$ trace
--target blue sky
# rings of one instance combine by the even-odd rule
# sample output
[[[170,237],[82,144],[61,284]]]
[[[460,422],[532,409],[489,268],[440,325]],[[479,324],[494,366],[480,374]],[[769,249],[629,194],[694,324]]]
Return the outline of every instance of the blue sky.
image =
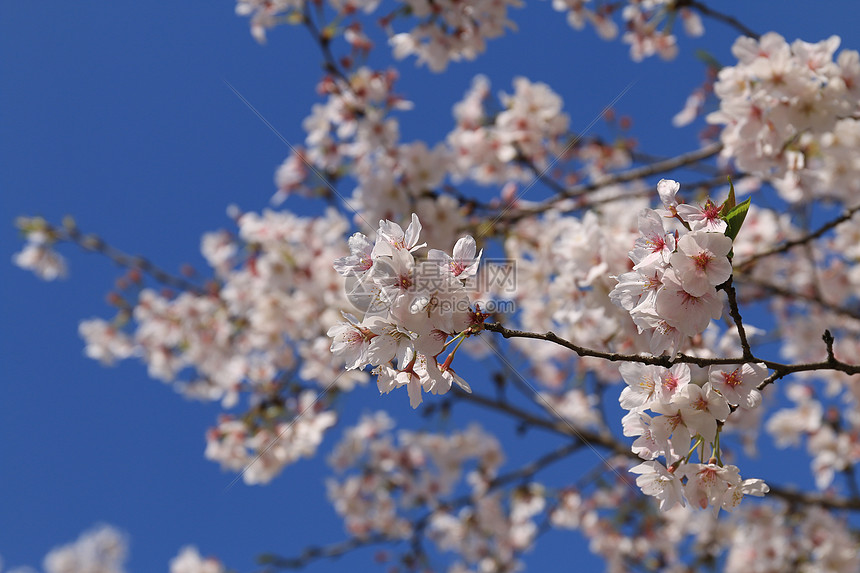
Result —
[[[203,232],[230,225],[224,211],[231,202],[248,211],[265,208],[274,190],[273,172],[289,151],[224,85],[228,80],[293,144],[302,142],[301,122],[317,99],[314,88],[320,73],[319,54],[303,29],[274,29],[266,46],[256,44],[229,1],[160,3],[79,1],[74,3],[6,2],[0,8],[0,262],[0,362],[3,366],[0,388],[0,553],[7,565],[38,565],[49,548],[71,540],[96,523],[111,523],[131,536],[130,571],[162,571],[183,544],[193,543],[241,571],[251,570],[254,556],[267,550],[296,555],[305,545],[343,539],[341,523],[325,500],[323,460],[301,461],[268,487],[227,486],[234,477],[203,458],[204,430],[213,423],[219,407],[183,400],[168,387],[147,378],[144,367],[132,361],[107,369],[84,357],[76,326],[81,319],[112,316],[103,298],[121,271],[107,260],[66,247],[72,275],[60,284],[45,283],[11,265],[11,255],[21,247],[12,221],[20,214],[41,215],[55,222],[72,213],[83,230],[96,233],[127,252],[144,254],[171,271],[188,262],[203,269],[198,243]],[[516,75],[549,83],[564,99],[573,129],[581,128],[632,81],[616,109],[634,117],[633,133],[647,151],[667,156],[695,146],[696,127],[676,131],[669,122],[704,76],[693,50],[703,46],[727,64],[734,33],[719,23],[705,20],[706,36],[697,40],[681,39],[681,56],[674,62],[630,63],[625,45],[598,41],[592,31],[574,32],[547,2],[534,2],[512,14],[520,29],[488,44],[490,50],[474,62],[453,65],[442,77],[403,62],[398,90],[415,103],[415,111],[400,117],[402,139],[441,140],[451,126],[451,108],[478,72],[490,76],[494,91],[509,90]],[[843,48],[860,49],[857,3],[846,0],[814,4],[782,1],[720,2],[720,9],[739,15],[753,30],[816,41],[838,33]],[[526,558],[531,570],[551,570],[561,555],[570,558],[569,535],[553,534],[541,540],[536,555]],[[397,395],[384,402],[371,386],[352,399],[347,422],[364,410],[385,406],[408,425],[412,413]],[[539,437],[536,433],[510,445],[512,459],[522,458]],[[342,571],[344,562],[318,563],[312,571]],[[512,436],[507,423],[475,417]],[[324,452],[341,434],[337,428],[324,443]],[[358,566],[370,568],[369,557],[356,557]],[[772,465],[784,459],[771,456],[759,461]],[[382,46],[375,62],[389,62]]]

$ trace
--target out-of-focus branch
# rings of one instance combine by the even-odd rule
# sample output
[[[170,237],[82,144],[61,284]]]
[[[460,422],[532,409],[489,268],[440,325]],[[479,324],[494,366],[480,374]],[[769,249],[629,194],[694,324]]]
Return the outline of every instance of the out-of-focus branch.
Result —
[[[770,485],[770,490],[769,495],[774,495],[788,502],[806,505],[812,505],[831,509],[860,511],[860,497],[835,497],[814,493],[803,492],[783,487]]]
[[[847,210],[838,217],[823,225],[816,230],[799,238],[786,241],[779,245],[765,251],[760,252],[742,261],[735,266],[735,270],[744,271],[748,269],[761,259],[766,257],[785,252],[797,246],[809,243],[819,238],[830,230],[847,221],[856,213],[860,210],[860,204]]]
[[[499,216],[499,220],[510,222],[514,222],[523,218],[539,214],[556,207],[558,203],[566,199],[575,199],[601,188],[608,186],[632,181],[681,168],[698,162],[718,154],[722,149],[722,144],[717,142],[700,149],[658,162],[608,175],[598,180],[568,188],[561,188],[556,184],[551,186],[558,191],[557,195],[534,206],[521,209],[513,210],[509,213],[503,213]],[[539,172],[536,176],[539,180],[544,181],[543,176]]]
[[[835,314],[849,318],[860,320],[860,310],[848,308],[827,302],[819,297],[809,294],[790,290],[766,281],[747,277],[743,277],[740,284],[747,284],[786,298],[802,300],[816,305]]]
[[[627,456],[635,456],[626,445],[619,442],[609,433],[597,433],[583,428],[571,426],[571,423],[559,418],[552,419],[539,416],[505,401],[498,400],[474,393],[467,393],[457,388],[451,388],[459,400],[465,401],[509,415],[530,426],[543,428],[575,439],[581,442],[585,442],[603,447],[616,454]]]
[[[265,554],[258,557],[258,562],[269,570],[276,569],[300,569],[317,560],[337,558],[353,550],[371,545],[394,544],[407,541],[407,539],[393,537],[378,533],[362,537],[353,537],[343,541],[324,546],[312,546],[305,549],[298,557],[283,557],[272,554]],[[494,478],[488,484],[488,492],[505,485],[530,478],[546,467],[569,456],[585,445],[579,441],[572,441],[532,461],[517,469]],[[461,507],[471,504],[474,500],[473,495],[464,495],[446,502],[442,502],[438,505],[448,509]],[[413,545],[415,535],[420,536],[434,513],[429,512],[413,521]]]
[[[272,554],[266,554],[258,556],[258,563],[266,566],[265,572],[274,569],[300,569],[317,560],[337,558],[355,549],[366,546],[384,544],[404,541],[403,539],[393,538],[386,535],[377,533],[364,537],[353,537],[343,541],[324,546],[308,546],[298,557],[283,557]]]
[[[761,36],[755,32],[734,17],[720,12],[709,7],[703,3],[697,0],[678,0],[675,7],[689,7],[695,9],[704,16],[724,23],[732,27],[742,34],[758,40]]]
[[[148,259],[142,256],[128,254],[112,246],[96,235],[81,233],[76,225],[68,225],[64,228],[52,226],[46,223],[45,231],[57,242],[70,242],[76,244],[85,250],[101,254],[108,258],[121,267],[139,270],[153,278],[162,285],[199,295],[206,295],[208,290],[180,276],[173,275],[159,267]]]

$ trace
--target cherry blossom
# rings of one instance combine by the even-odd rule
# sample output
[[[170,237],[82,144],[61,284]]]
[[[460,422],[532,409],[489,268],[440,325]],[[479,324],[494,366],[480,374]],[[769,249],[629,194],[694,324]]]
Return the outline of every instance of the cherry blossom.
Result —
[[[679,477],[670,472],[658,462],[648,461],[629,469],[631,473],[640,474],[636,479],[637,484],[645,494],[656,497],[660,502],[660,511],[666,511],[677,504],[686,505],[683,493],[683,486]]]
[[[727,256],[733,241],[724,235],[711,232],[692,232],[683,236],[678,242],[678,252],[672,255],[671,264],[682,284],[685,291],[697,297],[713,291],[713,288],[727,280],[733,271]]]
[[[574,30],[590,26],[602,40],[621,39],[636,62],[655,55],[668,60],[687,47],[678,30],[695,39],[711,17],[743,34],[731,48],[736,63],[709,70],[672,123],[692,125],[709,108],[703,148],[662,160],[665,150],[642,150],[620,110],[605,108],[600,126],[575,124],[564,105],[581,103],[546,83],[515,76],[511,88],[493,97],[489,77],[475,75],[438,141],[412,140],[411,103],[396,91],[397,68],[379,68],[379,46],[438,73],[457,62],[476,59],[514,24],[516,0],[403,0],[388,8],[375,0],[337,0],[313,5],[297,0],[238,0],[235,7],[260,43],[282,23],[307,29],[320,50],[323,72],[316,85],[319,100],[303,113],[303,139],[274,171],[273,210],[228,212],[234,228],[204,233],[199,246],[209,272],[174,275],[80,231],[70,219],[56,227],[37,217],[17,220],[25,243],[12,262],[48,281],[68,274],[57,245],[71,243],[109,258],[125,269],[107,299],[116,316],[83,320],[79,327],[86,355],[106,365],[134,357],[155,377],[188,398],[219,403],[221,411],[207,432],[203,456],[248,485],[268,484],[301,459],[326,452],[326,437],[348,413],[355,392],[395,409],[411,405],[397,417],[381,412],[363,415],[331,451],[325,489],[348,539],[281,562],[300,565],[367,543],[388,543],[393,549],[376,557],[394,568],[417,569],[429,562],[421,544],[431,545],[449,571],[519,571],[543,532],[553,528],[578,531],[613,572],[636,566],[683,572],[696,563],[718,563],[728,571],[857,570],[856,536],[836,508],[856,509],[859,500],[848,479],[860,458],[860,419],[856,356],[860,356],[858,176],[860,57],[834,36],[815,43],[752,32],[704,3],[634,0],[616,3],[552,0]],[[48,554],[45,570],[124,570],[125,536],[106,526]],[[767,438],[780,447],[805,446],[809,468],[787,450],[784,457],[811,474],[822,494],[789,491],[777,476],[743,478],[745,457]],[[493,412],[529,440],[528,459],[506,460],[495,431],[461,423],[474,407]],[[222,573],[224,564],[187,545],[169,562],[171,573]],[[578,451],[591,468],[540,473]],[[606,404],[616,398],[626,413],[620,420]]]
[[[395,388],[406,387],[411,406],[415,408],[423,402],[422,393],[444,394],[455,384],[470,393],[470,385],[453,371],[451,362],[462,341],[473,333],[469,327],[480,323],[478,311],[472,309],[463,281],[476,273],[480,255],[475,256],[475,240],[466,236],[456,243],[453,258],[440,250],[431,250],[428,261],[416,264],[413,253],[426,245],[418,244],[422,224],[414,213],[406,231],[391,221],[380,221],[376,241],[372,247],[364,235],[355,235],[350,239],[353,255],[335,260],[334,267],[342,275],[358,278],[357,287],[351,291],[351,298],[361,297],[361,293],[369,293],[375,302],[369,305],[362,321],[346,316],[349,322],[336,324],[327,331],[332,339],[331,352],[345,361],[349,370],[373,365],[380,393],[386,394]],[[445,360],[440,363],[438,359],[448,345],[457,342]]]
[[[97,571],[107,573],[123,573],[128,551],[128,543],[124,534],[112,526],[102,525],[82,534],[75,542],[55,548],[48,553],[44,560],[44,566],[46,573],[64,573],[70,571]]]
[[[203,558],[199,553],[196,547],[192,546],[187,546],[182,548],[179,554],[169,562],[170,573],[224,573],[226,568],[216,559],[211,557]]]
[[[729,367],[711,367],[709,374],[709,380],[712,387],[723,395],[729,403],[745,408],[754,408],[761,402],[761,395],[756,387],[767,377],[767,368],[762,364],[742,364],[733,369]]]
[[[658,315],[665,319],[667,323],[687,336],[692,336],[701,332],[706,328],[711,319],[719,319],[724,311],[722,303],[714,291],[707,291],[698,296],[691,293],[685,288],[684,281],[676,270],[673,268],[666,271],[663,276],[663,287],[657,294],[655,304]]]

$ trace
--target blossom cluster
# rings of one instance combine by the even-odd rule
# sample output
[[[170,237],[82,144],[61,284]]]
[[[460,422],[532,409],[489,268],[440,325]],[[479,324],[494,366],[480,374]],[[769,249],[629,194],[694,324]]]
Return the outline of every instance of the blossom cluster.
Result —
[[[456,198],[440,190],[448,175],[455,182],[472,181],[485,185],[502,185],[514,181],[529,181],[533,176],[531,169],[544,169],[557,157],[574,155],[566,144],[569,122],[561,97],[545,84],[520,77],[514,79],[512,93],[499,93],[500,112],[490,111],[498,106],[489,101],[490,85],[485,76],[477,76],[462,100],[454,105],[455,125],[444,141],[431,146],[421,141],[401,142],[398,118],[391,112],[410,109],[412,104],[394,93],[395,73],[359,68],[346,79],[331,76],[320,83],[320,90],[328,97],[324,103],[316,104],[302,125],[306,132],[305,147],[294,151],[279,168],[275,177],[278,188],[274,201],[279,203],[291,194],[331,194],[330,182],[348,171],[357,184],[345,204],[358,213],[356,223],[383,219],[402,220],[414,212],[424,221],[428,241],[446,248],[452,247],[451,238],[466,226],[463,207]],[[591,168],[608,163],[603,148],[593,149],[583,143],[580,156]],[[625,157],[611,159],[613,168],[625,164]],[[325,179],[314,192],[313,182],[321,177]]]
[[[277,170],[275,180],[278,190],[272,201],[278,205],[291,194],[310,196],[339,194],[333,185],[342,174],[349,173],[356,181],[352,195],[343,201],[356,215],[356,223],[383,219],[400,220],[414,212],[427,222],[424,231],[433,243],[448,248],[453,244],[451,240],[466,225],[462,207],[454,197],[437,191],[451,168],[452,156],[449,147],[443,144],[429,146],[422,141],[401,142],[398,118],[391,112],[411,109],[411,104],[393,92],[397,74],[392,71],[376,71],[362,66],[347,77],[325,77],[318,88],[326,97],[326,102],[315,105],[303,124],[306,135],[304,148],[296,148]]]
[[[260,414],[259,419],[246,415],[241,420],[228,415],[222,416],[217,427],[209,429],[206,436],[205,458],[219,462],[222,468],[240,473],[244,482],[250,485],[265,484],[281,473],[284,467],[303,457],[311,457],[316,453],[326,430],[335,424],[337,417],[333,411],[326,409],[315,392],[306,390],[297,397],[288,400],[282,404],[275,403],[263,405],[251,411]]]
[[[723,207],[709,200],[702,206],[679,204],[676,195],[680,187],[677,182],[663,179],[658,184],[658,191],[665,207],[664,213],[649,209],[641,210],[638,217],[640,235],[629,255],[633,263],[633,270],[618,277],[618,283],[609,295],[612,301],[629,312],[640,332],[650,336],[650,353],[658,355],[668,351],[673,354],[683,337],[691,337],[703,332],[712,319],[719,319],[723,313],[723,304],[715,288],[727,281],[732,273],[732,266],[728,256],[732,248],[732,239],[725,234],[727,224],[723,215]],[[668,232],[664,225],[665,216],[676,217],[684,226]]]
[[[126,573],[125,565],[128,555],[128,541],[126,536],[113,526],[101,525],[83,533],[73,542],[54,548],[45,556],[43,564],[45,573]],[[212,557],[202,558],[195,546],[185,546],[169,564],[169,573],[225,573],[225,568],[218,559]],[[9,569],[7,573],[35,573],[34,569],[27,567]],[[0,560],[0,570],[4,567]]]
[[[485,51],[487,41],[502,36],[506,29],[516,29],[516,23],[508,18],[508,9],[523,7],[521,0],[472,0],[453,2],[449,0],[399,0],[404,5],[380,18],[379,22],[389,37],[388,42],[395,58],[400,59],[415,55],[420,66],[426,64],[433,72],[444,72],[451,62],[471,61]],[[612,4],[603,3],[594,7],[590,0],[551,0],[555,11],[564,13],[571,27],[580,31],[589,23],[601,39],[614,41],[619,35],[619,28],[623,29],[622,41],[630,46],[630,58],[638,62],[655,54],[668,61],[678,54],[677,38],[673,32],[674,22],[679,21],[687,37],[697,37],[704,34],[704,26],[698,13],[688,6],[679,6],[672,0],[633,0]],[[265,43],[268,29],[284,23],[300,24],[306,0],[237,0],[236,15],[249,17],[252,36],[260,43]],[[361,20],[353,16],[360,13],[371,14],[380,6],[380,0],[329,0],[327,4],[336,11],[341,23],[337,30],[355,51],[369,51],[373,46],[372,33],[365,31]],[[406,21],[413,26],[406,32],[394,32],[394,22]]]
[[[636,481],[645,494],[658,497],[661,511],[688,502],[702,508],[711,507],[716,513],[721,507],[730,510],[737,506],[745,495],[763,495],[769,488],[759,479],[741,480],[737,466],[723,464],[720,460],[719,436],[721,427],[731,412],[730,405],[746,409],[757,407],[761,400],[761,394],[756,388],[767,375],[766,367],[758,364],[711,367],[708,373],[708,381],[701,384],[693,383],[690,367],[684,363],[668,368],[652,365],[625,363],[618,369],[627,385],[619,397],[621,406],[630,411],[623,419],[624,435],[637,438],[632,447],[632,451],[647,461],[630,470],[640,475]],[[703,463],[690,463],[691,455],[698,450]],[[662,455],[666,464],[655,460]]]
[[[49,281],[65,277],[68,271],[65,259],[53,249],[54,238],[45,229],[45,221],[40,218],[19,217],[16,221],[16,225],[25,235],[27,243],[20,252],[16,253],[13,258],[14,264],[24,269],[31,271],[41,279]]]
[[[647,346],[639,345],[637,331],[627,312],[611,304],[607,296],[616,284],[611,275],[620,274],[629,268],[627,253],[636,236],[636,207],[644,208],[647,204],[643,199],[630,197],[627,201],[608,203],[597,209],[589,209],[582,216],[564,215],[554,210],[539,218],[527,218],[519,221],[505,239],[506,257],[517,261],[517,286],[515,298],[519,312],[517,318],[519,328],[535,332],[551,331],[571,342],[604,351],[647,351]],[[513,344],[530,358],[530,374],[548,388],[561,388],[574,366],[580,375],[590,371],[606,382],[617,381],[617,368],[601,360],[577,359],[563,347],[517,338]]]
[[[403,530],[403,526],[387,519],[376,522],[374,516],[381,515],[380,508],[397,509],[387,501],[382,502],[380,496],[393,500],[390,496],[395,490],[399,495],[398,504],[404,509],[444,503],[440,498],[454,492],[463,476],[463,469],[468,462],[475,465],[465,478],[474,491],[485,491],[488,484],[496,476],[504,458],[500,445],[496,439],[474,424],[465,431],[455,431],[446,435],[402,430],[398,433],[396,442],[391,435],[396,423],[389,415],[382,411],[362,416],[358,424],[346,430],[342,439],[335,447],[328,463],[339,473],[359,469],[362,475],[347,476],[342,482],[331,481],[328,486],[331,497],[337,500],[336,509],[347,518],[347,529],[351,534],[363,536],[375,531],[390,533]],[[373,511],[364,511],[354,505],[360,499],[370,500],[369,493],[373,498]]]
[[[128,550],[127,541],[124,535],[119,531],[111,526],[103,525],[84,533],[74,542],[55,548],[47,554],[44,560],[44,566],[46,573],[65,573],[73,571],[97,571],[107,573],[123,573]]]
[[[514,78],[514,94],[501,94],[500,99],[504,109],[495,115],[488,112],[486,101],[490,92],[490,83],[485,76],[476,76],[463,99],[454,106],[455,127],[446,138],[452,157],[451,175],[458,180],[468,178],[483,184],[501,184],[513,180],[530,179],[533,175],[516,162],[521,159],[529,162],[539,168],[545,168],[551,160],[564,153],[564,138],[569,128],[569,116],[562,112],[562,98],[544,83],[534,82],[522,77]]]
[[[778,447],[797,446],[805,436],[817,487],[823,490],[831,486],[837,472],[846,472],[860,461],[860,418],[854,408],[850,408],[844,416],[839,417],[835,408],[825,416],[824,405],[809,385],[793,384],[785,392],[795,407],[779,409],[771,415],[766,424],[766,430],[773,436]]]
[[[567,21],[574,29],[581,30],[587,23],[593,26],[598,35],[605,40],[614,40],[619,34],[619,25],[613,18],[613,12],[618,10],[625,30],[621,40],[630,45],[630,58],[637,62],[656,54],[666,60],[674,59],[678,52],[677,37],[672,33],[671,22],[679,16],[685,32],[690,37],[701,36],[704,32],[702,21],[698,14],[688,7],[676,7],[672,0],[632,0],[624,4],[619,10],[617,5],[604,4],[593,10],[590,6],[590,0],[553,0],[552,5],[555,10],[567,13]]]
[[[119,282],[125,286],[110,296],[120,310],[112,322],[99,318],[82,321],[79,327],[87,355],[107,365],[136,356],[146,363],[150,376],[168,383],[187,397],[209,401],[220,400],[225,410],[247,404],[252,415],[223,417],[207,435],[206,457],[234,471],[243,470],[246,483],[267,483],[287,464],[315,452],[325,430],[337,420],[329,406],[328,390],[347,391],[369,378],[364,372],[343,369],[343,361],[327,351],[330,341],[325,332],[340,319],[340,312],[351,308],[337,273],[327,262],[344,255],[343,237],[348,223],[332,209],[324,217],[302,218],[287,212],[237,213],[238,238],[225,231],[205,234],[200,249],[215,272],[215,279],[200,291],[158,292],[146,286],[140,269],[134,269]],[[28,236],[59,235],[62,231],[30,223]],[[97,240],[84,238],[85,245]],[[317,386],[325,389],[318,397]]]
[[[392,434],[394,421],[383,412],[363,416],[355,427],[348,429],[328,461],[338,472],[353,471],[340,479],[331,479],[327,484],[329,496],[351,535],[361,538],[380,533],[395,539],[407,538],[417,533],[408,517],[411,510],[426,508],[430,510],[425,535],[444,551],[454,551],[460,559],[448,571],[465,571],[472,565],[485,572],[517,571],[521,566],[515,555],[531,546],[539,529],[533,518],[545,508],[545,496],[539,485],[525,486],[513,491],[509,498],[500,491],[488,491],[504,459],[498,440],[475,425],[444,435],[400,430],[395,440]],[[446,500],[462,486],[464,472],[470,495]]]
[[[384,220],[380,222],[375,244],[360,232],[349,238],[350,256],[337,259],[333,267],[348,280],[348,298],[363,315],[361,321],[349,314],[343,314],[347,320],[329,328],[328,335],[332,337],[331,352],[345,361],[347,369],[358,369],[373,365],[381,394],[405,386],[413,409],[422,402],[422,392],[445,394],[454,383],[469,392],[469,385],[453,370],[451,363],[460,344],[482,321],[480,311],[472,310],[465,282],[476,274],[482,251],[476,254],[476,241],[470,236],[462,237],[454,247],[453,257],[442,251],[431,248],[425,260],[417,261],[413,253],[427,244],[419,244],[421,223],[414,213],[405,232],[399,224]],[[441,363],[439,357],[454,341],[457,345]]]
[[[473,60],[485,50],[486,41],[503,35],[506,28],[515,28],[514,23],[508,19],[507,8],[523,6],[521,0],[403,0],[410,15],[419,19],[419,23],[409,31],[392,35],[389,41],[395,58],[401,59],[411,55],[417,56],[419,64],[425,64],[435,72],[443,72],[451,61]]]
[[[860,570],[860,554],[857,550],[857,542],[845,520],[819,507],[811,507],[801,511],[792,511],[783,505],[759,505],[741,509],[736,519],[718,525],[714,528],[716,535],[728,549],[724,572],[729,573],[767,573],[775,571],[826,571],[832,573],[850,573]]]
[[[460,559],[447,570],[451,573],[463,573],[474,570],[491,573],[515,572],[521,570],[524,565],[516,556],[532,547],[539,530],[535,517],[544,511],[547,502],[542,488],[539,484],[527,484],[513,491],[509,497],[499,491],[481,497],[472,505],[456,511],[441,509],[434,512],[430,519],[427,535],[443,550],[455,552]]]
[[[780,35],[770,32],[757,39],[740,37],[731,49],[739,63],[721,69],[713,91],[719,99],[719,110],[707,116],[709,123],[722,125],[723,156],[731,158],[740,169],[770,180],[787,201],[807,200],[813,197],[836,198],[850,203],[860,190],[860,171],[855,152],[860,136],[860,122],[856,117],[860,100],[860,53],[845,49],[833,60],[840,43],[838,35],[814,44],[798,40],[790,44]]]

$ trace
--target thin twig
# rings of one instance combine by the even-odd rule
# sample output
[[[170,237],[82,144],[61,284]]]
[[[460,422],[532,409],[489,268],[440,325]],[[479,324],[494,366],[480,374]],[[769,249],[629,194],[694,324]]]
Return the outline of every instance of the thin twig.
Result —
[[[371,545],[401,543],[408,539],[389,536],[381,533],[376,533],[363,537],[353,537],[343,541],[324,546],[313,546],[306,548],[298,557],[282,557],[271,554],[264,554],[258,558],[258,563],[279,569],[302,569],[315,560],[337,558],[352,550]],[[489,481],[487,490],[492,490],[508,484],[529,478],[548,466],[567,457],[585,445],[578,441],[571,441],[516,470],[504,474]],[[421,534],[434,513],[430,511],[413,522],[413,535],[409,538],[413,546],[420,541]],[[439,507],[450,508],[457,508],[472,504],[474,500],[473,495],[465,495],[449,501],[440,503]]]
[[[599,351],[580,346],[558,336],[552,332],[538,333],[508,329],[497,323],[484,323],[484,329],[499,333],[506,338],[523,338],[549,341],[569,349],[579,355],[604,359],[613,362],[630,362],[662,366],[668,368],[677,363],[694,364],[701,367],[716,365],[741,364],[752,361],[762,363],[768,368],[777,372],[780,378],[792,373],[819,370],[835,370],[850,374],[860,374],[860,365],[848,364],[838,360],[831,360],[818,362],[797,364],[786,364],[754,357],[710,358],[697,357],[679,353],[674,356],[632,355]]]
[[[158,282],[166,286],[193,293],[201,296],[208,293],[205,289],[184,278],[173,275],[159,267],[145,257],[128,254],[112,246],[98,236],[90,234],[83,235],[76,226],[64,229],[53,227],[46,229],[59,241],[68,241],[76,244],[85,250],[102,254],[121,267],[132,269],[137,269],[150,276]]]
[[[812,303],[826,310],[838,315],[859,320],[860,320],[860,310],[848,308],[827,302],[816,296],[787,289],[762,280],[746,277],[744,277],[741,284],[747,284],[770,292],[777,295],[790,299],[797,299]]]
[[[558,190],[557,195],[536,205],[518,210],[502,216],[500,220],[509,221],[515,221],[544,212],[553,208],[561,201],[580,197],[601,188],[622,183],[633,181],[665,172],[671,171],[700,161],[718,154],[722,149],[722,143],[716,142],[701,149],[647,165],[616,173],[610,174],[598,180],[568,188],[552,187]]]
[[[703,15],[726,24],[734,28],[741,33],[757,40],[761,37],[755,32],[734,17],[717,11],[697,0],[678,0],[676,7],[683,7],[687,6],[695,9]]]
[[[258,561],[261,565],[265,565],[279,569],[298,569],[303,568],[313,561],[321,559],[329,559],[339,557],[353,550],[364,546],[400,542],[404,540],[395,538],[379,533],[363,537],[353,537],[343,541],[324,546],[311,546],[306,548],[299,557],[283,557],[271,554],[265,554],[258,557]]]
[[[735,265],[735,269],[741,271],[745,271],[753,265],[759,260],[766,257],[785,252],[797,246],[806,244],[819,238],[830,230],[847,221],[856,213],[860,210],[860,204],[846,211],[838,217],[823,225],[815,231],[796,239],[786,241],[779,245],[767,250],[756,254]]]
[[[737,295],[733,285],[733,280],[731,275],[724,285],[721,285],[726,292],[729,304],[729,313],[733,320],[737,330],[741,345],[744,357],[747,361],[752,362],[756,360],[753,354],[744,328],[737,301]]]

